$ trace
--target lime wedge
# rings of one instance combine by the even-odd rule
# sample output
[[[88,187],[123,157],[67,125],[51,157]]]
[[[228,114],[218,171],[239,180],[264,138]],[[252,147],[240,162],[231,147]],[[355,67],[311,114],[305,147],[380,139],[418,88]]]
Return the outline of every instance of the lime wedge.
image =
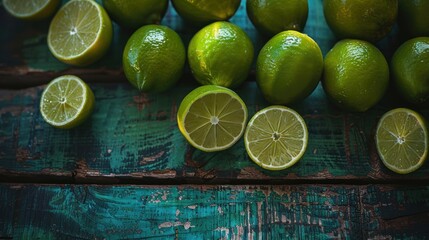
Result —
[[[66,76],[61,76],[53,80],[48,84],[41,96],[40,107],[41,114],[45,121],[51,125],[58,128],[63,128],[65,129],[74,127],[82,123],[92,112],[95,100],[93,93],[86,83],[76,76],[70,75],[64,75]]]
[[[424,118],[419,114],[412,110],[404,108],[397,108],[399,109],[394,109],[384,114],[379,121],[378,124],[375,137],[378,153],[382,161],[386,167],[395,172],[401,174],[406,174],[414,171],[422,166],[428,155],[428,134],[426,124]]]
[[[220,86],[210,85],[205,85],[195,89],[184,98],[180,105],[177,116],[178,125],[181,132],[191,145],[198,149],[207,152],[220,151],[228,148],[235,144],[242,135],[244,131],[247,120],[247,108],[245,104],[237,94],[231,90]]]
[[[50,16],[54,13],[58,6],[60,2],[59,0],[3,0],[3,5],[7,11],[13,16],[17,18],[28,20],[39,20],[44,19]]]
[[[48,45],[51,52],[57,59],[65,63],[78,66],[86,66],[100,59],[105,54],[109,47],[112,40],[112,26],[111,21],[105,10],[99,4],[94,1],[88,0],[72,0],[64,5],[57,13],[50,24],[48,36]]]
[[[244,139],[246,150],[249,156],[253,161],[264,169],[273,170],[281,170],[293,166],[303,156],[306,150],[308,139],[308,133],[306,125],[303,118],[298,113],[291,109],[283,106],[270,106],[259,111],[252,117],[247,126]]]

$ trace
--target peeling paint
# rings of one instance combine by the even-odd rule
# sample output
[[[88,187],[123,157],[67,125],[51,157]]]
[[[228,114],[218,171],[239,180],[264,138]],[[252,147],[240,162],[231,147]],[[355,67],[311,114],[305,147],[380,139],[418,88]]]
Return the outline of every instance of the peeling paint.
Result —
[[[185,230],[196,227],[193,224],[192,226],[190,221],[183,222],[177,221],[174,222],[164,222],[158,225],[159,230],[160,229],[164,228],[168,228],[180,226],[183,226]]]

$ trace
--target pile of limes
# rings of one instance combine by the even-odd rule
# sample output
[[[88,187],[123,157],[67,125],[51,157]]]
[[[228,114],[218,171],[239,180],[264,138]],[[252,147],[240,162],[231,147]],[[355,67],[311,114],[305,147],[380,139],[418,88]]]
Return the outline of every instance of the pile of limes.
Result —
[[[184,20],[198,30],[189,43],[187,50],[180,36],[170,27],[159,25],[168,8],[169,0],[102,0],[103,5],[91,0],[71,0],[58,9],[59,0],[2,0],[6,10],[16,17],[28,20],[44,19],[53,15],[47,38],[50,51],[59,61],[76,66],[88,66],[103,57],[112,43],[112,25],[110,17],[122,27],[134,30],[124,49],[122,61],[125,76],[131,84],[141,91],[155,94],[172,88],[181,77],[187,60],[193,76],[202,86],[195,88],[181,102],[177,115],[178,128],[192,146],[207,152],[224,150],[232,146],[244,135],[245,148],[250,158],[261,167],[272,170],[284,169],[293,165],[304,155],[308,140],[307,126],[300,114],[286,106],[301,101],[312,93],[320,81],[329,100],[343,111],[364,112],[376,105],[383,97],[389,86],[390,79],[403,99],[415,106],[427,107],[429,103],[429,18],[427,14],[429,0],[414,1],[410,0],[323,0],[324,16],[329,27],[339,40],[324,57],[316,41],[302,32],[306,24],[309,9],[307,0],[289,0],[286,5],[285,0],[247,0],[246,8],[249,19],[259,32],[270,38],[254,59],[254,45],[243,29],[227,20],[235,14],[240,4],[241,0],[202,0],[198,1],[182,0],[172,0],[173,7]],[[399,173],[408,173],[420,167],[428,156],[428,133],[425,121],[420,114],[410,109],[401,108],[387,112],[379,121],[375,136],[378,152],[384,164],[390,169]],[[90,114],[94,104],[94,96],[90,88],[78,77],[69,75],[54,79],[43,92],[40,107],[43,118],[51,125],[61,128],[70,128],[82,123]],[[268,102],[273,105],[258,111],[248,122],[248,113],[246,105],[234,91],[246,80],[254,62],[257,85]],[[401,36],[407,39],[393,55],[390,66],[384,55],[375,44],[390,33],[397,20]]]

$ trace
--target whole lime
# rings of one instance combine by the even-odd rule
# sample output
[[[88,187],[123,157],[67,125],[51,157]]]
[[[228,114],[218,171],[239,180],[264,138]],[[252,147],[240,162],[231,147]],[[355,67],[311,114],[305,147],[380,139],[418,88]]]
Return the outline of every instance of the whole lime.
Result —
[[[196,1],[192,0],[172,0],[172,4],[179,15],[187,22],[197,26],[202,26],[217,21],[225,21],[232,17],[235,13],[240,5],[241,0],[200,0]]]
[[[199,83],[206,85],[210,84],[233,88],[241,84],[247,78],[253,59],[254,50],[252,42],[244,31],[240,27],[228,22],[215,22],[203,28],[194,35],[190,42],[188,49],[188,60],[193,75]]]
[[[342,39],[347,38],[360,39],[372,42],[377,42],[387,35],[391,30],[397,18],[398,6],[398,0],[327,0],[323,2],[324,15],[328,25],[337,37]]]
[[[154,25],[147,25],[138,29],[129,39],[125,47],[123,54],[123,67],[125,75],[130,83],[141,91],[148,92],[161,92],[166,90],[173,86],[178,80],[182,74],[186,58],[186,54],[184,45],[178,34],[173,30],[166,26]]]
[[[335,104],[341,108],[350,111],[364,112],[376,104],[383,96],[388,86],[389,80],[389,70],[387,62],[383,55],[375,46],[368,42],[360,40],[353,40],[347,39],[338,42],[334,46],[327,54],[325,58],[323,78],[322,81],[324,89],[329,99]]]
[[[402,44],[395,52],[392,58],[391,65],[392,74],[395,85],[400,94],[408,101],[414,104],[425,106],[427,107],[429,102],[429,37],[417,37],[409,40]]]
[[[429,0],[399,0],[398,17],[398,24],[401,31],[408,37],[411,37],[429,36],[429,13],[428,15],[429,7]]]
[[[103,0],[103,5],[111,18],[120,25],[126,27],[133,29],[136,29],[144,25],[153,24],[159,24],[164,16],[166,12],[168,5],[168,0],[107,0]]]
[[[288,30],[278,34],[268,41],[261,50],[257,58],[256,75],[257,82],[265,98],[270,102],[274,104],[289,104],[301,100],[310,95],[317,85],[321,77],[323,69],[323,55],[317,43],[311,38],[305,34],[292,30]]]
[[[247,12],[250,20],[259,31],[269,36],[272,36],[284,30],[291,30],[302,31],[306,23],[308,15],[308,0],[291,0],[287,1],[281,0],[272,0],[268,1],[262,0],[248,0],[246,6]]]

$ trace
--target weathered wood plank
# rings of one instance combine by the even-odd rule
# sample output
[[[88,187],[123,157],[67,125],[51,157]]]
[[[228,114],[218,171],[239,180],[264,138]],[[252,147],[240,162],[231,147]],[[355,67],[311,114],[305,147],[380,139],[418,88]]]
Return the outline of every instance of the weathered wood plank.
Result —
[[[9,16],[0,5],[0,20],[3,24],[3,29],[0,33],[0,87],[7,87],[20,88],[39,85],[48,82],[56,76],[67,74],[73,74],[81,76],[91,82],[121,82],[126,81],[122,70],[122,52],[127,40],[132,33],[128,30],[122,29],[114,23],[114,36],[112,45],[106,56],[96,63],[88,67],[82,68],[69,66],[56,60],[49,51],[46,41],[49,24],[49,20],[41,22],[24,22]],[[318,43],[324,54],[333,46],[336,40],[326,23],[323,15],[322,0],[309,0],[309,15],[304,31]],[[245,1],[243,0],[239,9],[230,21],[240,26],[250,37],[255,47],[255,60],[259,51],[268,39],[260,35],[255,29],[248,18],[245,8]],[[184,23],[170,4],[168,11],[161,24],[171,27],[179,33],[186,45],[197,30]],[[378,44],[384,54],[388,57],[392,54],[398,43],[396,32],[394,31],[389,36]],[[186,68],[185,74],[190,74],[190,69]]]
[[[16,199],[17,188],[13,186],[3,187],[5,186],[0,186],[0,239],[11,239],[13,235],[13,218],[15,206],[15,204],[20,201]]]
[[[363,232],[367,234],[364,238],[377,239],[429,239],[429,186],[403,186],[397,187],[380,185],[360,189],[361,201],[361,209],[363,221]]]
[[[53,128],[44,122],[40,115],[38,105],[43,86],[24,90],[0,90],[0,156],[0,176],[25,179],[25,177],[50,177],[54,179],[83,182],[109,182],[152,181],[152,179],[168,179],[180,182],[198,182],[227,183],[256,180],[271,183],[275,181],[312,179],[317,180],[347,179],[369,181],[375,179],[386,181],[395,180],[418,179],[424,181],[429,179],[429,163],[416,172],[405,176],[395,174],[385,168],[378,159],[373,140],[373,136],[378,119],[383,113],[399,104],[389,96],[373,109],[363,114],[352,114],[342,112],[330,105],[320,86],[308,99],[293,107],[306,119],[309,131],[309,145],[303,159],[290,169],[274,172],[261,169],[248,159],[242,140],[230,149],[217,153],[204,153],[189,146],[178,130],[176,120],[176,112],[181,99],[196,86],[184,83],[164,94],[142,94],[126,84],[92,84],[96,98],[96,105],[94,113],[84,125],[72,130],[61,130]],[[268,105],[263,99],[255,83],[250,81],[236,90],[248,106],[250,116],[258,110]],[[429,119],[429,109],[420,111]]]
[[[7,222],[5,227],[13,228],[13,237],[17,239],[96,239],[105,238],[140,239],[146,237],[170,239],[302,239],[426,239],[429,235],[429,210],[429,186],[421,186],[411,188],[391,185],[383,186],[374,185],[362,186],[306,185],[276,186],[195,186],[190,185],[176,186],[126,186],[66,185],[62,186],[46,185],[0,185],[0,192],[8,192],[9,200],[0,202],[0,209],[14,205],[13,221]]]
[[[60,186],[22,185],[19,189],[15,188],[13,201],[17,201],[14,213],[13,230],[13,237],[17,239],[29,238],[52,239],[139,239],[143,238],[186,239],[272,239],[301,238],[318,239],[359,237],[361,233],[360,228],[360,211],[358,207],[358,196],[359,192],[357,187],[311,186],[291,186],[287,187],[271,186],[178,186],[171,187],[163,186]],[[10,186],[2,185],[0,191],[10,190]]]

